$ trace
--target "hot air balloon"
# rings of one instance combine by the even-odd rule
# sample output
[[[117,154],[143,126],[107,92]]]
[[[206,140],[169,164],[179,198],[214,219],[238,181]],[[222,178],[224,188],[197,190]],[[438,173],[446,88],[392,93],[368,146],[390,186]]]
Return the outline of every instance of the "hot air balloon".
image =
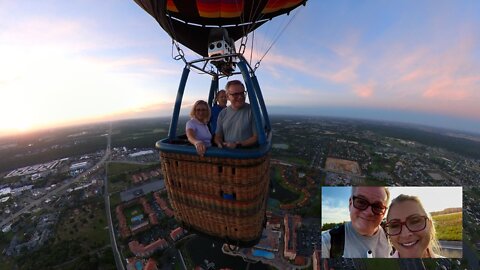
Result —
[[[265,214],[269,188],[269,173],[271,141],[271,126],[262,93],[254,70],[244,57],[246,42],[242,41],[248,34],[275,17],[288,13],[300,6],[305,4],[307,0],[133,0],[154,18],[171,37],[178,51],[177,60],[182,59],[185,63],[179,86],[168,135],[168,137],[157,142],[168,195],[175,213],[175,217],[185,228],[224,240],[237,245],[250,245],[258,241],[262,233],[266,219]],[[190,68],[212,76],[208,102],[212,106],[213,98],[219,87],[219,80],[234,74],[242,74],[255,120],[259,146],[251,149],[229,149],[210,147],[203,157],[198,155],[194,147],[176,133],[179,113]],[[199,59],[187,62],[178,42],[201,56]],[[234,43],[239,40],[241,44],[237,49]]]

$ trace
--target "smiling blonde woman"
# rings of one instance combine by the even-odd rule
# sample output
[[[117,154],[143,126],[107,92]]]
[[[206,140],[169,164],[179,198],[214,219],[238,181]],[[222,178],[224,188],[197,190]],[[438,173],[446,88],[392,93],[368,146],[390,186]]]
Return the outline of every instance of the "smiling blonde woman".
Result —
[[[418,197],[401,194],[391,201],[387,215],[386,232],[392,245],[395,249],[395,253],[391,256],[394,258],[441,258],[442,256],[438,255],[440,249],[436,236],[436,230],[431,215],[427,213]]]
[[[210,147],[211,145],[212,136],[207,125],[211,115],[209,106],[206,101],[201,100],[197,100],[194,104],[190,113],[191,118],[186,124],[186,134],[189,142],[195,146],[197,152],[201,157],[205,154],[207,147]]]

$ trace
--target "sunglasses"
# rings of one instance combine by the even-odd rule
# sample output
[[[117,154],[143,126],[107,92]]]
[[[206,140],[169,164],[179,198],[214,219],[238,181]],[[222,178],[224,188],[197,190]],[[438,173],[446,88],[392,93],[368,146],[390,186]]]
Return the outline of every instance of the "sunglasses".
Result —
[[[418,232],[423,230],[427,227],[426,226],[428,218],[427,216],[423,216],[415,215],[409,217],[403,222],[402,222],[398,220],[393,220],[389,222],[385,225],[386,231],[386,232],[389,236],[393,236],[398,235],[402,232],[402,229],[404,225],[410,232]]]
[[[230,93],[229,94],[229,95],[236,98],[239,97],[245,97],[246,91],[242,91],[244,92]]]
[[[207,109],[205,108],[196,108],[195,111],[207,111]]]
[[[352,195],[353,206],[357,209],[362,210],[366,210],[370,205],[371,207],[371,211],[376,215],[383,215],[385,212],[387,208],[386,206],[379,202],[371,203],[367,200],[359,197],[353,196]]]

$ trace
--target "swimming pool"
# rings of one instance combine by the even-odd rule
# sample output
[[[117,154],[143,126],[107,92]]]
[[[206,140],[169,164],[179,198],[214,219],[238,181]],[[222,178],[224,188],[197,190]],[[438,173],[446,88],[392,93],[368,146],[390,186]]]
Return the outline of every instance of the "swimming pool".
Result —
[[[272,252],[261,250],[254,249],[252,255],[258,257],[262,257],[268,259],[274,259],[275,257],[275,256]]]

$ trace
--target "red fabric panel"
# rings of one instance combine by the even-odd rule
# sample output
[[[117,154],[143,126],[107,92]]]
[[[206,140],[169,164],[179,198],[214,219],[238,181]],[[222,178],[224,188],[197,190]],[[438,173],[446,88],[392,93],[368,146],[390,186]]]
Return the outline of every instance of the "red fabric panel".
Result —
[[[169,11],[178,13],[178,10],[173,0],[167,0],[167,10]]]
[[[231,18],[240,17],[243,11],[244,5],[244,0],[196,0],[198,11],[200,17],[209,18]]]
[[[262,13],[266,14],[278,11],[282,9],[287,9],[299,4],[304,0],[269,0],[262,12]]]

